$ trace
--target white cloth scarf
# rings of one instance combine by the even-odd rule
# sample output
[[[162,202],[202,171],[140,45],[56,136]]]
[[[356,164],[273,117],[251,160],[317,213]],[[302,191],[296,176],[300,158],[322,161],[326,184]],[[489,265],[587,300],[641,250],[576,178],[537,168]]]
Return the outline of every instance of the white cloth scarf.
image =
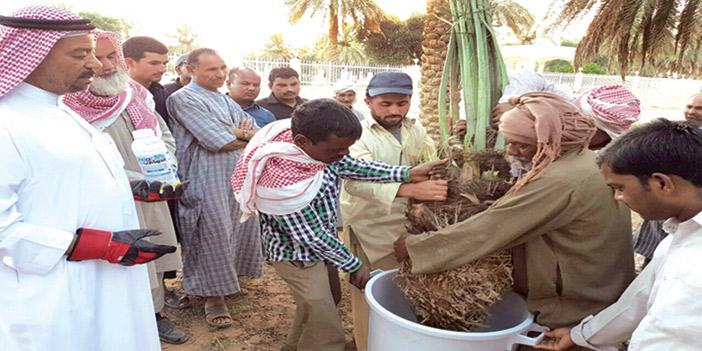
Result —
[[[256,134],[249,142],[238,162],[231,180],[236,200],[241,204],[242,216],[239,221],[243,222],[259,212],[275,215],[283,215],[299,211],[310,203],[318,193],[323,181],[323,171],[328,165],[312,158],[292,142],[292,135],[290,131],[291,119],[284,119],[267,125]],[[273,163],[277,159],[284,164]],[[301,180],[299,175],[307,173]]]

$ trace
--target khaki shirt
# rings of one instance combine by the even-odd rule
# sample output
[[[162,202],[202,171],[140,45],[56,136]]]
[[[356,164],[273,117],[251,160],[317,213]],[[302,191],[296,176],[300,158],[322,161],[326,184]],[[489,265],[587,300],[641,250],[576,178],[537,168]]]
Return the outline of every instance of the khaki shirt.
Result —
[[[407,221],[404,215],[408,199],[396,198],[400,183],[375,183],[344,180],[341,198],[341,208],[346,238],[350,228],[372,264],[393,253],[392,244],[402,234],[406,233],[405,225]],[[361,121],[363,132],[361,137],[350,149],[350,155],[355,158],[373,161],[382,161],[391,165],[414,166],[420,163],[424,151],[435,152],[434,144],[423,126],[415,118],[405,117],[401,129],[401,143],[373,118],[369,117]]]
[[[406,242],[415,273],[429,273],[455,268],[495,252],[524,244],[526,265],[515,264],[515,276],[525,268],[528,288],[527,299],[529,310],[537,316],[537,322],[551,328],[575,325],[586,316],[598,312],[616,300],[634,277],[630,212],[624,204],[616,201],[595,163],[595,154],[589,150],[581,153],[577,150],[566,154],[556,160],[539,179],[527,184],[513,195],[504,198],[494,207],[463,221],[436,232],[408,237]]]

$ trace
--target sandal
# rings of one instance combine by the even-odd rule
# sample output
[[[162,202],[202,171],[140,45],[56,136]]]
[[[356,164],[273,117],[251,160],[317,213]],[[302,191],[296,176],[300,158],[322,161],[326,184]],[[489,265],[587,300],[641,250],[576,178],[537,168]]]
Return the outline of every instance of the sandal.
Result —
[[[191,306],[192,302],[191,298],[186,295],[179,295],[172,291],[169,291],[164,294],[164,304],[169,307],[175,309],[179,310],[187,308]]]
[[[157,326],[160,340],[163,342],[173,344],[183,344],[191,338],[181,330],[176,327],[171,321],[164,317],[160,317],[162,318],[157,318]]]
[[[206,321],[211,327],[218,328],[225,328],[231,326],[233,320],[230,314],[226,305],[224,304],[218,304],[209,307],[205,307]],[[214,322],[214,319],[224,317],[229,318],[229,322],[219,323]]]

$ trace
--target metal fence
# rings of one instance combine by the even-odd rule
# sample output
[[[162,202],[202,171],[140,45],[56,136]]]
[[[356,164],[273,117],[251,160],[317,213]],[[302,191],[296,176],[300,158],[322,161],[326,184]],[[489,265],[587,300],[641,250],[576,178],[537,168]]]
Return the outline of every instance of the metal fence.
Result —
[[[244,58],[242,67],[250,68],[260,73],[264,73],[266,77],[269,71],[275,68],[282,67],[286,67],[290,66],[290,62],[282,60],[274,60],[252,59],[248,59]]]
[[[604,85],[623,84],[638,97],[645,114],[654,117],[661,115],[675,117],[681,117],[681,112],[690,96],[699,92],[702,85],[702,81],[686,79],[657,78],[633,76],[628,77],[624,80],[618,76],[584,74],[580,73],[541,73],[546,79],[565,92],[574,95],[578,95],[587,89]],[[263,82],[260,97],[267,96],[270,92],[267,86],[267,76],[272,68],[283,67],[293,67],[300,75],[300,79],[303,86],[300,96],[311,98],[333,97],[332,87],[339,81],[350,82],[356,86],[358,92],[365,88],[371,77],[378,72],[391,71],[402,71],[408,73],[413,79],[416,87],[420,79],[419,66],[402,66],[359,64],[346,64],[330,62],[313,62],[294,59],[289,61],[279,60],[251,59],[243,59],[242,65],[260,72]],[[413,109],[419,109],[418,94],[414,94],[412,104]],[[360,98],[355,107],[362,110],[367,109]]]
[[[249,58],[243,60],[243,65],[262,73],[265,78],[271,70],[278,67],[292,67],[299,73],[301,84],[311,86],[332,86],[339,81],[344,81],[353,83],[359,86],[364,86],[372,76],[379,72],[392,71],[405,71],[409,66],[378,65],[368,64],[347,64],[331,62],[322,62],[302,61],[297,59],[293,59],[289,61],[279,60],[253,59]]]

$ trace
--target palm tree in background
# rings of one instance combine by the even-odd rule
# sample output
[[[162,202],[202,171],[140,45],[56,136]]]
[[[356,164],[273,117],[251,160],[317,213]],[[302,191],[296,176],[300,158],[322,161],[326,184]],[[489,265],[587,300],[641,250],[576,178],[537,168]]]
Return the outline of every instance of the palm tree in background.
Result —
[[[306,13],[311,17],[318,13],[322,13],[328,22],[328,32],[327,37],[330,47],[330,58],[333,60],[339,60],[339,34],[349,18],[353,21],[353,27],[363,27],[372,31],[379,31],[379,25],[381,20],[385,18],[385,14],[373,0],[285,0],[285,4],[290,8],[289,21],[293,24],[297,23]]]
[[[288,61],[295,56],[288,45],[284,42],[283,34],[278,33],[272,34],[269,38],[269,42],[265,44],[265,47],[261,56],[263,58],[269,59],[276,60]]]
[[[168,46],[169,53],[180,55],[192,51],[200,47],[195,43],[199,36],[188,24],[184,23],[176,26],[176,34],[167,34],[166,36],[170,38],[176,42],[176,44]]]
[[[358,40],[355,34],[355,29],[352,25],[348,24],[342,27],[341,35],[337,44],[338,48],[338,58],[339,62],[352,64],[353,63],[359,64],[368,62],[363,46]],[[332,56],[334,54],[333,50],[327,50],[326,59],[333,62]]]
[[[513,1],[507,0],[491,0],[492,10],[491,8],[493,25],[496,28],[506,26],[513,32],[520,41],[520,43],[526,45],[531,44],[536,37],[536,33],[533,29],[534,21],[534,16],[524,7]]]
[[[668,72],[698,76],[698,53],[702,47],[702,27],[698,23],[698,15],[702,9],[702,0],[572,0],[554,1],[549,12],[559,14],[550,29],[559,27],[581,18],[592,10],[596,11],[595,16],[588,28],[586,35],[577,47],[575,61],[576,66],[580,66],[595,54],[604,51],[608,52],[610,67],[617,66],[622,77],[633,70],[649,75],[664,69]]]
[[[297,57],[303,61],[332,62],[338,62],[348,64],[360,64],[368,62],[366,53],[362,45],[356,37],[354,29],[352,25],[346,25],[342,31],[342,35],[338,43],[338,48],[334,51],[338,59],[331,59],[332,51],[333,51],[326,36],[319,36],[313,48],[305,47],[297,49]]]

